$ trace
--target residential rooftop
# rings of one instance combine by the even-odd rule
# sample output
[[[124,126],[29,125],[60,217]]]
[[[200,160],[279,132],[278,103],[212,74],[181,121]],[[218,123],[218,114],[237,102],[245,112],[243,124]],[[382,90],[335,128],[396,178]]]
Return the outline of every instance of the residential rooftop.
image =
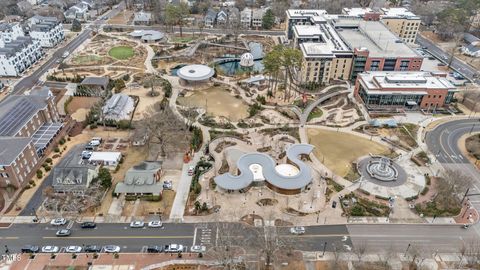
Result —
[[[407,9],[402,7],[398,7],[394,8],[381,8],[381,11],[383,14],[382,18],[403,18],[416,19],[420,19],[420,17],[411,12]]]

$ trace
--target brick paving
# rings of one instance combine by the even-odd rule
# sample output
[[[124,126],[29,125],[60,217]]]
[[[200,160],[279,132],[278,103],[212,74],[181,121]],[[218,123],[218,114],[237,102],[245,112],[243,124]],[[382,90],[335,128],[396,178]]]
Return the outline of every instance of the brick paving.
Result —
[[[147,266],[173,260],[179,259],[177,254],[167,254],[163,253],[159,254],[119,254],[118,259],[112,254],[99,254],[98,258],[94,259],[92,254],[80,254],[74,259],[71,254],[60,254],[62,253],[56,255],[55,259],[51,259],[51,254],[37,254],[34,259],[30,259],[27,254],[22,254],[21,258],[19,261],[12,263],[10,270],[43,270],[46,266],[55,267],[82,266],[88,266],[90,261],[95,267],[99,265],[118,266],[111,269],[141,269]],[[185,253],[180,260],[197,260],[199,259],[197,254]]]

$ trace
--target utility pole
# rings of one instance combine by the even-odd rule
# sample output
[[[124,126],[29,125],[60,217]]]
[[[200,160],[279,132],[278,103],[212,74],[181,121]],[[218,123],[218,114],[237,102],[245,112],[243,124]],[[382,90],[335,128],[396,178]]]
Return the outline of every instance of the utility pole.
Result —
[[[409,243],[406,250],[404,254],[404,257],[406,257],[408,251],[411,246],[411,244]]]
[[[324,242],[323,249],[322,258],[324,255],[326,250],[327,242]]]

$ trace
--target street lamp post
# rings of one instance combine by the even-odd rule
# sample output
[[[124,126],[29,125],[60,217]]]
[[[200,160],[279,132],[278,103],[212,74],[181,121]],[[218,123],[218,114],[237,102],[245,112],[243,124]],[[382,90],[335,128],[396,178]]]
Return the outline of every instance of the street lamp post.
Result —
[[[326,250],[327,242],[324,242],[323,249],[322,258],[324,255]]]
[[[406,257],[408,251],[411,246],[411,244],[409,243],[405,252],[404,257]]]
[[[474,128],[476,124],[476,122],[474,122],[471,129],[470,130],[469,134],[471,134],[472,133]]]

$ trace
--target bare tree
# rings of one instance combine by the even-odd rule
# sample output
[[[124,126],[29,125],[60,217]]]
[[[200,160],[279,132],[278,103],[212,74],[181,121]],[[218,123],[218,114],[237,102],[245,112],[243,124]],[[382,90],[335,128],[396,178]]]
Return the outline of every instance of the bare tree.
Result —
[[[237,237],[243,234],[245,228],[239,223],[216,223],[215,228],[215,232],[217,236],[213,244],[213,248],[208,251],[208,255],[215,259],[223,268],[229,270],[238,269],[242,269],[244,263],[240,260],[241,250],[245,243],[243,241],[244,239]]]
[[[372,1],[373,0],[356,0],[356,3],[362,7],[362,8],[369,7]]]
[[[178,149],[179,145],[187,143],[189,138],[188,128],[182,120],[178,118],[168,105],[164,104],[156,104],[147,108],[144,114],[144,118],[142,122],[143,127],[146,129],[148,136],[148,147],[153,143],[159,145],[161,156],[166,157],[167,153],[176,148]]]
[[[360,264],[367,251],[367,243],[366,241],[362,241],[354,245],[353,253],[357,256],[358,260],[358,261]]]
[[[384,268],[384,269],[388,269],[388,264],[389,262],[395,254],[395,250],[393,245],[391,245],[385,250],[384,254],[381,255],[381,259],[382,265]]]

